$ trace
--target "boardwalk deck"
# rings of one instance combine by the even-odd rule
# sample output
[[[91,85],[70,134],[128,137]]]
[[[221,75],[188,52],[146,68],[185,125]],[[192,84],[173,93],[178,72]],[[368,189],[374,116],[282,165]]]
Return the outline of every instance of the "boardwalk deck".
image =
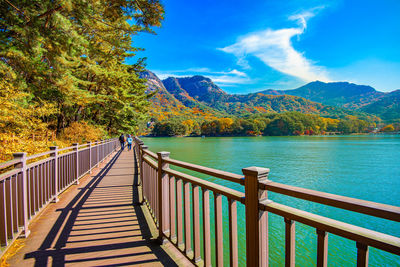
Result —
[[[135,185],[138,178],[137,166],[132,151],[117,152],[108,163],[103,165],[92,176],[84,177],[79,185],[73,186],[62,195],[59,202],[49,205],[31,225],[31,235],[23,242],[23,246],[12,256],[6,260],[12,266],[114,266],[145,265],[154,266],[161,265],[174,266],[191,264],[183,258],[176,258],[172,247],[167,245],[159,246],[155,240],[147,221],[145,208],[136,204],[138,191]]]

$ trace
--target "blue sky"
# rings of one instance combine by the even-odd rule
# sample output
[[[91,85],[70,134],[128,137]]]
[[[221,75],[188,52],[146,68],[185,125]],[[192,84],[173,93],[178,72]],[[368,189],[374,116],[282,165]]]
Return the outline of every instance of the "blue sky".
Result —
[[[223,89],[231,93],[246,93],[269,89],[292,89],[314,80],[329,81],[346,81],[373,86],[380,91],[391,91],[400,88],[400,0],[337,0],[327,1],[305,0],[266,0],[262,1],[212,0],[195,1],[191,0],[168,0],[163,2],[166,12],[162,28],[156,28],[157,35],[142,33],[134,37],[134,46],[144,47],[146,51],[138,53],[140,57],[147,57],[147,68],[156,73],[160,77],[202,75],[209,77]]]

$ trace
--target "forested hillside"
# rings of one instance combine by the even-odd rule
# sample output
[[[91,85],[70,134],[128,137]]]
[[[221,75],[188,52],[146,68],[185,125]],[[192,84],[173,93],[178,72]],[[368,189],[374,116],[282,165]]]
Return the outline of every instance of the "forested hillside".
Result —
[[[0,1],[0,135],[1,159],[8,158],[10,152],[21,151],[36,152],[47,147],[50,141],[61,144],[69,144],[73,141],[83,142],[89,139],[98,139],[124,132],[134,132],[138,121],[145,116],[148,105],[144,82],[138,75],[143,71],[144,61],[140,59],[134,64],[130,65],[125,64],[127,58],[135,56],[140,49],[133,46],[132,37],[141,32],[152,32],[152,27],[160,26],[164,12],[158,0],[114,1],[78,1],[74,0],[58,1],[43,0],[25,1]]]
[[[336,133],[350,133],[375,131],[377,126],[384,127],[381,119],[376,114],[386,118],[391,114],[396,114],[396,102],[391,102],[397,98],[396,92],[389,94],[378,92],[371,87],[344,83],[327,83],[316,82],[297,89],[297,92],[308,92],[309,96],[314,96],[321,99],[331,99],[335,105],[327,105],[311,101],[305,98],[286,94],[281,92],[291,92],[291,90],[267,90],[260,93],[240,94],[228,94],[206,77],[200,76],[186,77],[182,78],[170,77],[162,81],[153,73],[146,71],[141,76],[147,80],[148,92],[151,104],[150,113],[152,122],[148,127],[147,132],[151,131],[153,135],[160,136],[187,135],[205,135],[209,136],[228,135],[290,135]],[[378,106],[385,106],[380,114],[373,104],[367,105],[368,101],[376,101]],[[339,99],[348,104],[353,103],[351,108],[343,108],[344,104],[338,103]],[[318,86],[322,86],[321,92],[317,91]],[[393,127],[397,129],[399,125],[395,123]],[[373,100],[373,96],[380,100]],[[398,115],[391,115],[392,119]],[[343,93],[342,97],[338,96]]]

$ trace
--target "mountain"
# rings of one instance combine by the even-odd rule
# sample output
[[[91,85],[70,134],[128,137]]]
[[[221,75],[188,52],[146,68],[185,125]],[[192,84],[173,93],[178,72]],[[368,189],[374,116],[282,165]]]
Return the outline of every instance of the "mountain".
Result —
[[[171,94],[166,90],[161,80],[153,73],[149,71],[145,71],[140,74],[140,78],[146,80],[145,85],[146,83],[146,94],[155,94],[151,99],[152,106],[157,107],[161,109],[165,109],[167,107],[173,107],[178,108],[183,105]]]
[[[400,119],[400,90],[396,90],[385,95],[385,96],[378,100],[361,108],[361,111],[373,114],[375,114],[385,120],[391,120]]]
[[[170,119],[178,116],[183,117],[194,118],[199,117],[207,119],[213,119],[217,116],[223,116],[219,112],[207,106],[192,98],[184,91],[177,91],[170,93],[165,87],[163,82],[153,73],[149,71],[145,71],[140,74],[140,78],[145,79],[146,88],[146,92],[150,97],[150,112],[151,116],[159,120]]]
[[[385,97],[385,93],[377,91],[373,88],[369,86],[361,85],[345,82],[335,82],[327,83],[316,81],[307,84],[296,89],[288,90],[269,90],[261,91],[261,93],[270,94],[283,94],[303,97],[312,101],[318,102],[326,105],[330,105],[342,107],[355,110]]]
[[[157,88],[158,92],[151,99],[153,109],[152,114],[160,119],[164,113],[167,118],[182,112],[189,116],[190,110],[195,114],[204,113],[210,117],[214,116],[218,117],[231,115],[242,116],[247,114],[264,113],[280,113],[290,111],[294,111],[336,118],[344,117],[348,115],[361,116],[366,115],[338,107],[329,106],[309,100],[299,96],[281,94],[277,91],[270,90],[269,94],[263,93],[237,94],[228,94],[206,77],[197,75],[192,77],[176,78],[178,77],[170,77],[160,82],[156,75],[150,72],[147,72],[140,77],[149,79],[148,83],[153,87],[149,88],[149,92],[154,92],[154,86]]]

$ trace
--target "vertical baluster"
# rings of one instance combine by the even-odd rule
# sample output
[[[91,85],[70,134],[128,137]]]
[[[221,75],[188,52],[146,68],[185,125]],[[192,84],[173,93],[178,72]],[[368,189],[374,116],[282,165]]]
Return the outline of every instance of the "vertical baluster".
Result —
[[[366,267],[368,266],[369,248],[368,246],[359,242],[356,243],[357,249],[357,267]]]
[[[54,165],[54,161],[53,159],[49,159],[49,201],[53,201],[52,200],[54,196],[54,191],[53,193],[54,185]]]
[[[44,185],[43,172],[43,164],[39,164],[41,165],[38,165],[38,177],[40,182],[39,185],[39,199],[40,199],[39,203],[39,207],[40,209],[43,205],[43,201],[44,197],[43,192]]]
[[[18,225],[19,227],[23,227],[24,225],[24,195],[23,197],[24,192],[23,188],[24,184],[23,177],[24,179],[24,176],[22,172],[16,176],[18,181],[17,183],[18,199]],[[27,212],[27,216],[29,213],[29,209]],[[29,203],[27,203],[28,208],[29,207]],[[25,174],[25,180],[26,178],[26,172]]]
[[[170,230],[169,227],[169,215],[170,217],[168,201],[169,200],[168,179],[168,175],[163,170],[169,168],[169,164],[163,161],[169,158],[170,152],[157,152],[158,160],[158,166],[157,185],[158,189],[157,194],[157,200],[159,227],[159,232],[158,239],[162,242],[166,241],[163,239],[164,235],[169,235]]]
[[[89,154],[88,161],[87,165],[88,163],[88,168],[90,175],[92,172],[92,148],[90,140],[88,143],[87,141],[88,147],[88,152]]]
[[[139,203],[144,203],[144,199],[145,195],[147,195],[146,189],[147,191],[147,185],[145,181],[143,179],[142,186],[142,202]],[[144,164],[143,164],[140,170],[141,174],[139,174],[144,176],[146,169],[145,171],[145,167]]]
[[[6,215],[7,221],[6,219],[7,227],[7,235],[8,239],[13,239],[13,225],[12,206],[12,194],[11,181],[12,177],[10,177],[5,180],[5,186],[6,206]]]
[[[199,211],[200,213],[199,196],[199,186],[195,185],[193,185],[192,197],[193,199],[193,210],[192,208],[193,216],[193,227],[194,247],[194,262],[196,263],[200,262],[201,258],[200,237],[200,216]]]
[[[203,189],[203,232],[204,252],[204,265],[207,267],[211,266],[211,249],[210,230],[210,207],[209,194],[209,190],[207,189]]]
[[[169,196],[170,216],[170,237],[171,241],[175,243],[176,241],[176,206],[175,201],[176,197],[175,192],[175,177],[171,176],[170,175],[169,187],[170,193],[169,191]]]
[[[230,266],[238,266],[238,246],[237,225],[237,203],[235,200],[229,199],[229,229],[230,252]]]
[[[153,209],[157,222],[158,227],[159,225],[159,221],[160,219],[158,213],[159,212],[158,205],[159,204],[158,199],[158,189],[157,174],[155,169],[152,169],[154,168],[150,166],[152,173],[152,182],[154,186],[153,194],[153,198],[154,204],[153,203],[154,209]]]
[[[328,233],[324,231],[317,229],[316,228],[317,236],[317,267],[326,267],[327,265],[328,237]]]
[[[38,166],[35,166],[34,168],[34,172],[35,190],[35,211],[36,213],[39,209],[40,205],[40,194],[39,190],[40,186],[39,177],[40,179],[38,172]]]
[[[141,187],[141,198],[139,199],[139,203],[143,203],[144,201],[144,185],[143,170],[143,141],[141,141],[137,143],[137,150],[139,162],[139,175]]]
[[[295,265],[295,222],[292,220],[285,218],[284,217],[285,227],[285,266],[288,267],[294,267]]]
[[[154,184],[152,182],[152,172],[148,164],[146,162],[146,166],[148,173],[148,177],[145,177],[148,179],[149,191],[149,202],[151,209],[151,211],[154,218],[154,205],[153,207],[154,202],[153,197],[153,193],[154,189],[153,188]]]
[[[53,188],[52,189],[52,193],[54,196],[52,200],[52,202],[58,202],[58,148],[57,146],[53,146],[49,149],[53,152],[49,155],[53,158],[52,175],[52,184]]]
[[[30,214],[29,218],[30,218],[34,215],[35,211],[34,209],[35,205],[34,183],[34,179],[33,170],[34,167],[30,167],[28,171],[29,185],[29,196],[30,210]]]
[[[182,248],[183,244],[183,232],[182,213],[182,181],[179,177],[176,182],[176,189],[177,193],[176,193],[177,213],[177,235],[178,247]]]
[[[11,184],[12,196],[12,203],[13,221],[13,232],[18,232],[18,208],[19,208],[17,187],[18,179],[18,174],[17,174],[13,176],[11,181],[12,185]]]
[[[51,176],[50,178],[51,171],[50,169],[51,165],[49,159],[46,163],[46,202],[48,202],[50,200],[51,196]]]
[[[74,176],[75,180],[75,184],[78,185],[79,183],[79,145],[78,143],[74,143],[73,146],[74,146],[75,156],[75,165],[74,163],[75,171],[75,178]]]
[[[97,148],[96,151],[97,153],[96,160],[97,158],[96,163],[97,168],[99,166],[100,158],[99,142],[100,141],[97,141],[97,145],[96,148]]]
[[[8,242],[7,233],[7,225],[6,206],[6,197],[5,192],[6,194],[5,185],[5,180],[4,180],[0,182],[0,212],[2,213],[0,217],[0,245],[5,246],[7,246]]]
[[[66,164],[66,169],[64,185],[62,188],[62,192],[70,183],[71,177],[70,173],[71,167],[71,155],[67,155],[65,156]]]
[[[219,194],[214,192],[214,197],[215,225],[215,238],[216,258],[216,266],[223,266],[223,238],[222,217],[222,195]]]
[[[153,171],[150,166],[150,165],[146,163],[147,167],[149,171],[149,178],[150,192],[149,192],[151,196],[150,198],[151,210],[152,214],[153,212],[153,217],[156,218],[157,216],[154,211],[154,196],[155,186],[156,186],[153,181]]]
[[[188,256],[192,251],[191,244],[191,221],[190,216],[191,218],[190,209],[190,201],[191,203],[190,196],[190,183],[185,181],[184,182],[184,214],[185,234],[185,252]]]

